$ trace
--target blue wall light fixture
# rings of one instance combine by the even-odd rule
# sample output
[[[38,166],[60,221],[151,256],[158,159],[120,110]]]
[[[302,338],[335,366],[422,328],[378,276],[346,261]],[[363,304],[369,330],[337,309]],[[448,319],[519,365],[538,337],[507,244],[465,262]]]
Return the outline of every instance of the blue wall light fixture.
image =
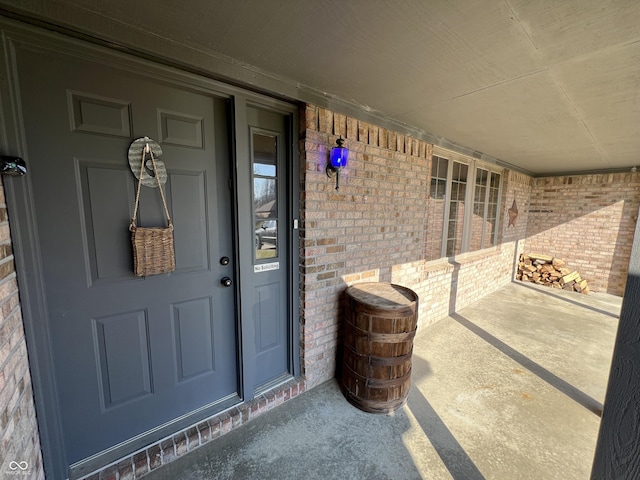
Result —
[[[349,150],[343,146],[344,142],[342,138],[336,139],[337,147],[331,148],[330,155],[330,161],[326,168],[326,173],[329,178],[332,178],[335,174],[336,180],[336,185],[335,189],[339,191],[339,175],[342,168],[346,166],[348,161]]]

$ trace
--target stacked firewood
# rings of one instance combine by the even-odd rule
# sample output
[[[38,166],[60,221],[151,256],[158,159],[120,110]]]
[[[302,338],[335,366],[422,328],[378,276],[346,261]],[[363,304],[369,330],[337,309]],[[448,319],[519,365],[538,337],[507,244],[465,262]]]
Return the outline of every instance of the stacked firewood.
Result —
[[[520,255],[516,278],[526,282],[530,282],[555,288],[587,294],[589,293],[589,289],[587,280],[582,279],[578,271],[568,268],[566,262],[560,259],[546,255],[530,253]]]

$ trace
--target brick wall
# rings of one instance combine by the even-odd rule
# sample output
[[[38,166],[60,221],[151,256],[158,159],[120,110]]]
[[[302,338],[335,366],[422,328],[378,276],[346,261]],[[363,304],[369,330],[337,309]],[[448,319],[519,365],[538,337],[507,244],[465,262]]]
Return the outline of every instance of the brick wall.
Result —
[[[403,265],[397,265],[393,267],[392,281],[410,287],[420,295],[420,325],[426,326],[479,300],[489,293],[510,282],[515,276],[514,264],[516,257],[523,252],[526,229],[528,202],[531,189],[531,177],[512,171],[504,171],[501,204],[500,232],[497,246],[456,256],[455,261],[444,260],[433,262],[426,262],[422,259]],[[514,225],[509,225],[508,209],[512,207],[514,198],[519,214]]]
[[[427,238],[425,249],[425,259],[430,260],[434,260],[440,258],[442,254],[442,236],[436,236],[433,232],[442,232],[444,228],[444,214],[445,200],[429,196],[427,200],[428,210],[425,221],[429,232],[432,232]]]
[[[424,142],[313,106],[308,106],[301,116],[301,151],[303,183],[301,190],[302,213],[301,236],[301,345],[304,373],[310,387],[334,376],[338,335],[339,299],[347,284],[359,281],[391,281],[391,270],[394,265],[404,264],[424,256],[426,225],[426,200],[429,170],[428,155],[430,146]],[[349,165],[342,171],[340,191],[335,191],[335,182],[327,178],[325,171],[329,150],[341,134],[350,150]]]
[[[587,279],[591,290],[618,295],[623,295],[638,209],[640,202],[640,173],[616,173],[618,174],[570,176],[542,178],[534,180],[531,197],[531,210],[528,223],[526,247],[527,252],[545,253],[566,260],[571,268],[577,269],[583,278]]]
[[[526,175],[512,171],[508,171],[503,179],[502,195],[501,202],[501,227],[498,243],[506,244],[512,242],[514,243],[514,249],[517,250],[518,255],[523,252],[526,244],[525,240],[527,232],[527,225],[529,220],[530,200],[534,179]],[[510,219],[509,210],[511,209],[518,214],[510,226]]]
[[[507,222],[500,218],[501,237],[509,238],[507,244],[461,255],[451,264],[447,260],[425,261],[425,255],[432,240],[442,235],[442,226],[435,230],[428,227],[427,222],[439,208],[429,196],[432,145],[319,107],[307,105],[301,115],[301,196],[302,208],[300,269],[301,287],[301,348],[303,371],[310,388],[334,376],[340,335],[340,319],[345,287],[356,282],[373,281],[397,283],[413,289],[420,297],[419,326],[425,326],[478,300],[511,280],[516,250],[522,247],[526,221],[526,197],[530,189],[530,177],[505,171],[502,206],[516,195],[523,211],[518,224],[507,229]],[[349,164],[342,172],[340,191],[334,191],[335,185],[325,174],[329,151],[341,135],[350,151]]]
[[[40,479],[44,478],[38,433],[22,318],[19,303],[18,291],[3,187],[0,183],[0,478],[21,478]]]

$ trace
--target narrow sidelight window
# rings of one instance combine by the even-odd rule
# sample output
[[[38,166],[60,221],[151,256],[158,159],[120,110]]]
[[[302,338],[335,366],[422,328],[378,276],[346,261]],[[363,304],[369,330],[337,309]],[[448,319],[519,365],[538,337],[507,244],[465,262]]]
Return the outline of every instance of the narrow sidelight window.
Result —
[[[428,230],[426,244],[426,260],[432,260],[442,257],[442,234],[444,227],[444,212],[446,201],[447,180],[449,159],[433,156],[432,161],[430,190],[428,202],[427,215],[427,226]]]
[[[277,228],[278,220],[277,200],[278,180],[276,168],[277,162],[277,140],[275,136],[259,133],[253,133],[252,137],[253,185],[254,227],[255,258],[257,261],[270,258],[278,257],[278,232]]]

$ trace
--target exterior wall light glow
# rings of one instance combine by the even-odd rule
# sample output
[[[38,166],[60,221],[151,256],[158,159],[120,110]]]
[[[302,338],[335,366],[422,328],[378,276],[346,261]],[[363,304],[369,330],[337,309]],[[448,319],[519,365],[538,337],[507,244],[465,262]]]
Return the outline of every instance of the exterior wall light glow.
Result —
[[[332,178],[335,174],[336,180],[336,185],[335,189],[339,191],[339,176],[341,169],[347,165],[349,150],[345,147],[343,147],[344,140],[340,138],[336,140],[337,146],[332,148],[330,152],[330,161],[326,168],[326,173],[329,178]]]

